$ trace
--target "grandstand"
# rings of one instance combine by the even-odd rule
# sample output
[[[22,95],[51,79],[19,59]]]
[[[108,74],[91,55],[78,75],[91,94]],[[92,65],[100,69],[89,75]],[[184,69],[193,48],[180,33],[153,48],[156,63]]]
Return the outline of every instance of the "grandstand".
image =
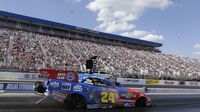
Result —
[[[77,66],[83,72],[87,71],[85,65],[87,60],[94,56],[98,56],[97,61],[97,70],[101,72],[106,72],[118,76],[122,77],[143,78],[166,79],[189,80],[200,80],[200,62],[199,60],[182,57],[174,55],[163,54],[159,49],[163,44],[147,41],[126,37],[110,34],[73,26],[49,21],[31,17],[0,11],[0,66],[3,70],[5,68],[23,71],[37,71],[38,68],[51,68],[62,69],[63,65],[75,67],[71,69],[77,69]]]

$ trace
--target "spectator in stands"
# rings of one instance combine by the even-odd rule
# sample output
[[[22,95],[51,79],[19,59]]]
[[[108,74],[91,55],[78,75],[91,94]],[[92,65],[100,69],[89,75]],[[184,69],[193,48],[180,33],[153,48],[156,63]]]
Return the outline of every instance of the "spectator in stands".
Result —
[[[66,63],[70,66],[70,69],[77,69],[77,67],[81,68],[81,71],[86,71],[85,68],[86,60],[91,58],[93,56],[98,56],[97,61],[97,68],[99,71],[108,73],[122,77],[139,78],[146,78],[161,79],[170,80],[174,79],[179,80],[200,80],[200,60],[194,59],[173,55],[140,50],[127,48],[125,47],[92,42],[81,40],[76,40],[72,39],[53,36],[18,30],[7,29],[5,28],[0,28],[0,67],[15,68],[26,71],[34,70],[35,71],[40,68],[44,67],[62,69]]]

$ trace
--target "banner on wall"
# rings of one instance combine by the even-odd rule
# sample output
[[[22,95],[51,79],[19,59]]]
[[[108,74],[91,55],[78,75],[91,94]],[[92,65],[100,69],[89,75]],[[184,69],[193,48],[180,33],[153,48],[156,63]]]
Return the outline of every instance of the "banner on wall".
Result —
[[[147,79],[146,82],[146,84],[153,85],[159,85],[159,80],[157,80]]]
[[[16,72],[0,72],[0,79],[3,80],[36,80],[40,78],[39,76],[41,75],[38,73],[30,73]]]
[[[185,81],[179,81],[179,85],[185,85]]]
[[[144,85],[145,84],[145,80],[144,79],[140,79],[126,78],[117,78],[117,82],[121,83],[119,84],[124,84],[137,85]]]
[[[160,80],[160,85],[179,85],[179,81],[166,80]]]
[[[199,82],[192,82],[188,81],[184,84],[187,86],[199,86],[200,84]]]

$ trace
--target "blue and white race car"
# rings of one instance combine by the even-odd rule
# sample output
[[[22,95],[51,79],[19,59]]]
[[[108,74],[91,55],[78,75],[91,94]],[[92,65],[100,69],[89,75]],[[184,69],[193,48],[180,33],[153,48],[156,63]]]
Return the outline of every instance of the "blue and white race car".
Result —
[[[46,76],[47,80],[45,84],[46,85],[37,84],[35,90],[41,93],[43,93],[47,96],[65,104],[67,108],[89,108],[87,109],[96,108],[104,108],[123,107],[147,106],[151,106],[151,102],[150,98],[143,93],[138,91],[131,88],[125,88],[116,86],[114,83],[108,80],[103,78],[98,77],[94,76],[96,75],[79,73],[75,71],[57,70],[41,69],[40,72],[41,74]]]

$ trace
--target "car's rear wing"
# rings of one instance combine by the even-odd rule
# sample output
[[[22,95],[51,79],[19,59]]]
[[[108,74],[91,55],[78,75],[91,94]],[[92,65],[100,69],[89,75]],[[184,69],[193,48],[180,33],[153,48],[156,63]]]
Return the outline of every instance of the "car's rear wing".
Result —
[[[50,69],[40,69],[39,71],[44,78],[50,79],[63,80],[69,82],[78,82],[78,72],[76,71],[60,70]]]

